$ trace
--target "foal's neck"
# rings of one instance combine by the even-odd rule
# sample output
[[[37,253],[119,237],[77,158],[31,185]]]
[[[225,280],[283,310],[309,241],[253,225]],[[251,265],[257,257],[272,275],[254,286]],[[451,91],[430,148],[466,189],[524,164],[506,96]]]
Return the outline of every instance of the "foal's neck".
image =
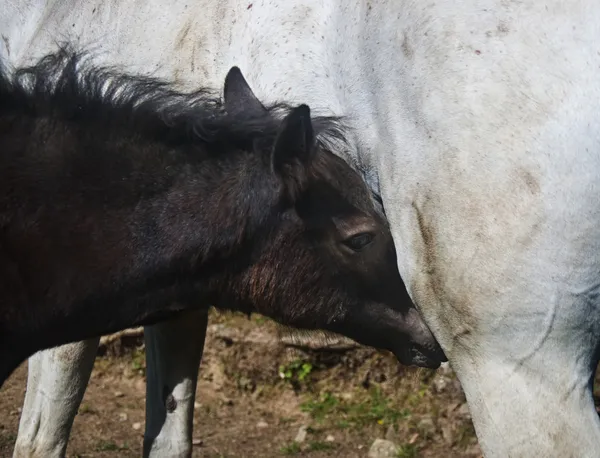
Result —
[[[161,247],[159,254],[170,258],[169,253],[185,256],[192,255],[198,267],[205,262],[224,259],[255,237],[257,231],[271,216],[278,189],[279,182],[271,175],[268,160],[259,152],[241,150],[226,143],[212,144],[196,140],[174,146],[155,141],[141,141],[139,145],[133,144],[130,150],[131,167],[124,167],[116,172],[116,177],[106,177],[107,181],[114,183],[119,179],[132,182],[130,186],[133,193],[139,197],[132,200],[130,223],[142,223],[151,220],[157,229],[157,238],[152,242]],[[108,137],[106,148],[110,153],[106,160],[118,161],[115,155],[120,153],[119,143]],[[146,239],[148,234],[139,234]]]

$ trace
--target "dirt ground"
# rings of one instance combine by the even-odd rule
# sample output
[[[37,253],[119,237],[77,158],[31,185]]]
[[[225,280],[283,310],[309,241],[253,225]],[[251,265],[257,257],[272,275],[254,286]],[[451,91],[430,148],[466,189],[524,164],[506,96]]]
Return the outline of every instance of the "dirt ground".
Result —
[[[398,457],[481,457],[460,385],[451,371],[433,371],[401,367],[390,354],[350,344],[323,348],[323,341],[306,338],[292,346],[275,324],[259,315],[250,319],[237,315],[211,313],[204,360],[200,368],[194,422],[194,457],[365,457],[375,438],[390,438],[398,447]],[[67,457],[140,457],[144,425],[145,365],[142,338],[130,338],[100,351],[87,391],[74,424]],[[25,390],[27,367],[24,363],[0,391],[0,457],[10,457],[17,431],[20,410]],[[306,430],[305,440],[295,441],[300,429]]]

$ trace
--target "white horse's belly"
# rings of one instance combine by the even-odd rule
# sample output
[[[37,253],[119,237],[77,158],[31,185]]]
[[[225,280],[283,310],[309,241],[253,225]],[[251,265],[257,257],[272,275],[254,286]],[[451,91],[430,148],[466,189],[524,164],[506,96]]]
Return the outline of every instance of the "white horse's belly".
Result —
[[[480,442],[487,456],[597,456],[600,427],[588,384],[597,360],[596,350],[600,333],[600,171],[600,56],[592,44],[600,41],[600,9],[591,2],[578,2],[561,11],[559,2],[524,2],[490,10],[471,23],[461,8],[407,38],[413,47],[412,55],[402,67],[409,85],[385,88],[381,104],[397,114],[394,145],[401,145],[409,154],[381,151],[379,156],[381,188],[399,253],[399,267],[412,295],[445,350],[465,389]]]

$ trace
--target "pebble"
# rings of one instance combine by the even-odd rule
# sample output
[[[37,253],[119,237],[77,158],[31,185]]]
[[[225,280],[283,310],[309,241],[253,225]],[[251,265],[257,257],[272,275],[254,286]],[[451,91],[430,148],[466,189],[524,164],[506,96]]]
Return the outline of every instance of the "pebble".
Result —
[[[192,445],[195,446],[202,446],[203,444],[203,440],[199,438],[197,438],[192,440]]]
[[[443,375],[439,375],[434,378],[433,382],[433,386],[434,390],[436,393],[440,393],[444,392],[448,385],[450,380],[449,378]]]
[[[373,443],[368,453],[368,458],[393,458],[397,457],[397,450],[398,448],[395,443],[388,440],[380,439],[376,439]]]
[[[119,414],[119,419],[122,423],[123,422],[128,420],[128,414],[123,412]]]
[[[304,442],[306,438],[307,434],[307,428],[309,428],[305,425],[302,425],[299,429],[297,434],[294,440],[295,442],[300,443]]]
[[[325,440],[327,442],[334,442],[335,440],[334,436],[330,435],[328,435]]]
[[[133,423],[132,428],[135,430],[140,430],[141,428],[141,423],[139,422],[135,422],[137,423]]]
[[[119,398],[124,396],[124,393],[120,391],[116,391],[114,394],[115,397]]]
[[[464,403],[456,411],[459,416],[464,419],[470,420],[471,416],[469,408],[467,404],[468,403]]]
[[[258,428],[264,428],[268,427],[268,423],[263,420],[262,420],[258,422],[257,425]]]

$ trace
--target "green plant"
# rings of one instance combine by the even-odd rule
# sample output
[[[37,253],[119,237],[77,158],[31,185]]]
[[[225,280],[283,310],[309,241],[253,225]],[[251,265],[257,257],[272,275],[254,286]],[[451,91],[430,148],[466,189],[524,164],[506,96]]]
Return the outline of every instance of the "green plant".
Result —
[[[138,375],[145,376],[146,372],[146,366],[145,351],[141,348],[136,348],[133,352],[131,358],[131,364],[132,370],[138,373]]]
[[[327,415],[335,411],[340,401],[335,396],[329,393],[320,394],[318,398],[304,402],[300,405],[301,410],[310,414],[313,418],[319,422],[323,421]]]
[[[269,320],[269,318],[261,315],[255,314],[252,315],[252,320],[259,326],[265,323]]]
[[[88,414],[92,414],[96,412],[94,410],[89,404],[85,403],[82,403],[79,408],[78,413],[80,415]]]
[[[280,365],[278,373],[281,379],[291,382],[302,382],[306,380],[310,375],[312,371],[313,367],[310,362],[304,362],[298,359],[287,365]]]

